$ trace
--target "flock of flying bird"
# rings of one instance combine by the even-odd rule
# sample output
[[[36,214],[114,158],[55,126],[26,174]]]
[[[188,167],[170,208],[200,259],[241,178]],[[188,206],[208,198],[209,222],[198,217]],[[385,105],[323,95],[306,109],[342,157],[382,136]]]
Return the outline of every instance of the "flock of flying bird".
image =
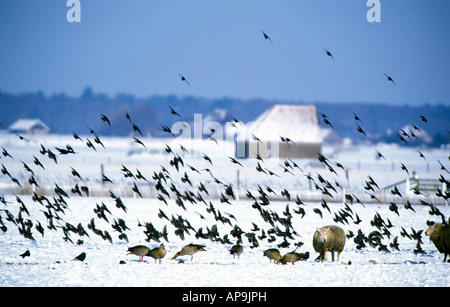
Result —
[[[251,206],[264,222],[264,226],[252,222],[253,228],[242,230],[235,215],[219,210],[214,204],[207,187],[203,182],[196,182],[188,176],[193,173],[202,174],[202,178],[210,177],[209,181],[220,186],[220,203],[232,205],[237,196],[231,184],[220,180],[214,173],[214,166],[212,158],[203,153],[203,158],[208,167],[200,169],[186,163],[178,152],[166,144],[165,152],[171,157],[168,165],[161,165],[159,170],[155,170],[151,178],[137,170],[133,172],[123,164],[120,170],[124,177],[133,179],[132,191],[138,196],[142,196],[136,181],[151,182],[157,194],[157,199],[166,206],[176,205],[185,211],[187,215],[168,215],[159,207],[158,218],[167,221],[174,229],[173,234],[183,240],[187,238],[206,239],[223,244],[232,244],[235,240],[237,248],[247,241],[250,248],[257,248],[264,239],[280,248],[286,248],[293,244],[297,250],[304,242],[298,241],[299,233],[293,228],[293,219],[304,219],[308,207],[298,195],[292,195],[286,188],[280,193],[282,198],[289,202],[293,201],[295,205],[287,204],[281,215],[271,208],[271,199],[278,194],[268,186],[263,187],[259,185],[257,191],[246,191],[246,199],[254,201]],[[93,209],[94,216],[86,226],[81,223],[74,225],[64,220],[64,215],[69,206],[67,201],[70,193],[83,197],[89,197],[89,186],[85,185],[79,172],[71,166],[71,175],[79,181],[70,191],[65,190],[55,183],[52,196],[42,195],[32,191],[32,199],[40,208],[46,219],[46,228],[43,221],[34,220],[25,204],[19,196],[15,195],[18,211],[15,215],[9,208],[10,204],[4,195],[0,195],[0,202],[4,205],[0,210],[0,230],[6,232],[10,223],[17,227],[21,235],[28,239],[35,240],[34,228],[43,238],[47,230],[62,231],[64,240],[72,243],[83,244],[82,238],[93,234],[113,243],[113,237],[107,229],[99,229],[96,225],[97,219],[109,223],[113,231],[118,233],[118,239],[128,242],[127,232],[131,231],[124,219],[114,216],[103,201]],[[342,187],[336,179],[332,182],[324,174],[308,175],[291,159],[285,159],[282,164],[283,174],[278,174],[264,166],[264,157],[257,156],[256,171],[262,175],[281,177],[285,173],[296,176],[300,174],[307,177],[317,190],[323,195],[320,207],[311,210],[321,218],[327,213],[333,216],[333,222],[345,225],[352,223],[357,225],[362,222],[357,213],[354,204],[364,205],[355,194],[345,194],[345,201],[342,208],[332,213],[327,201],[334,198]],[[348,239],[353,239],[357,249],[364,248],[368,245],[381,251],[389,252],[389,248],[399,250],[398,237],[392,234],[393,225],[390,220],[376,213],[370,223],[374,230],[365,235],[360,228],[356,234],[349,230],[346,234]],[[63,147],[47,148],[41,144],[39,154],[32,157],[34,165],[45,170],[45,158],[56,165],[62,156],[78,154],[71,145],[67,144]],[[205,216],[194,210],[188,210],[188,205],[204,206],[205,212],[218,223],[228,226],[231,230],[224,234],[219,233],[217,224],[196,228],[185,216],[195,212],[202,220],[207,220]],[[167,225],[159,230],[149,221],[141,223],[138,219],[138,227],[142,228],[148,242],[170,241]],[[96,152],[98,146],[105,147],[98,134],[88,126],[90,136],[83,138],[73,131],[74,139],[83,143]],[[401,226],[400,236],[416,241],[415,253],[425,253],[421,248],[423,230],[408,230]],[[13,176],[6,166],[8,159],[15,158],[3,147],[0,157],[3,161],[1,167],[2,175],[10,178],[13,183],[21,187],[23,183]],[[338,176],[338,169],[346,170],[343,165],[318,153],[317,158],[333,176]],[[145,148],[145,143],[138,137],[143,135],[140,129],[126,112],[126,117],[134,134],[133,141]],[[151,252],[146,246],[134,247],[128,251],[139,256],[150,255],[161,258],[161,250]],[[375,192],[381,188],[369,174],[364,187],[367,192],[376,199]],[[109,190],[109,195],[115,206],[127,214],[126,202],[118,195]],[[448,223],[445,217],[434,204],[421,199],[420,203],[430,208],[429,214],[441,217],[443,223]],[[416,137],[415,131],[421,131],[414,123],[410,132],[400,130],[399,138],[407,144],[409,139]],[[22,161],[23,167],[28,175],[28,183],[37,187],[40,185],[32,168]],[[357,114],[353,113],[357,131],[366,136],[362,121]],[[333,129],[332,119],[320,112],[321,120]],[[450,199],[450,193],[438,189],[436,195],[446,200]],[[399,216],[399,205],[391,201],[388,208]],[[395,186],[391,191],[392,196],[404,197]],[[101,119],[106,125],[111,126],[111,122],[105,114],[101,114]],[[403,205],[404,209],[415,211],[410,202],[406,200]],[[238,167],[243,167],[242,163],[230,156],[230,162]],[[169,126],[161,125],[163,131],[174,136]],[[104,175],[101,182],[113,185],[113,181]],[[450,187],[450,182],[441,174],[439,180]],[[176,172],[182,183],[178,185],[171,172]],[[181,81],[191,84],[183,75],[179,74]],[[182,117],[171,107],[170,113],[178,117]],[[282,142],[293,142],[288,138],[279,136]],[[450,173],[440,161],[442,172]],[[265,32],[261,30],[266,40],[273,41]],[[24,136],[18,135],[20,141],[29,142]],[[386,78],[395,85],[394,79],[385,74]],[[334,59],[333,54],[324,48],[327,55]],[[75,242],[72,237],[75,233],[80,238]],[[387,159],[378,150],[377,154],[380,158]],[[190,254],[182,249],[178,255]],[[77,261],[86,258],[84,252]],[[421,115],[421,119],[425,124],[428,120]],[[180,145],[183,152],[188,153],[187,149]],[[388,244],[383,243],[383,239],[391,240]],[[402,169],[409,172],[403,163]],[[427,159],[420,151],[420,157]],[[422,194],[418,189],[413,193]],[[22,257],[28,256],[27,251]],[[243,249],[239,249],[239,256]]]

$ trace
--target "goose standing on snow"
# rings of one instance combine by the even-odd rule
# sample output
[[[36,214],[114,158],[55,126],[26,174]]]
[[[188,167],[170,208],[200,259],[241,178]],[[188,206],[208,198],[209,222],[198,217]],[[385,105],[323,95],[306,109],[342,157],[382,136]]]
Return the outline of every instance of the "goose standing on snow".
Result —
[[[171,258],[173,260],[177,258],[178,256],[191,255],[191,262],[193,259],[193,254],[194,254],[200,251],[207,251],[203,248],[205,248],[205,246],[191,243],[185,246]]]
[[[133,254],[137,256],[139,256],[139,262],[142,262],[144,256],[147,256],[150,250],[147,246],[141,245],[138,245],[128,248],[128,254]]]
[[[151,249],[148,253],[148,257],[149,256],[155,259],[155,264],[158,259],[160,264],[161,263],[161,259],[165,257],[166,253],[166,250],[163,244],[161,244],[160,247],[155,248]]]
[[[281,255],[278,249],[272,248],[273,249],[269,249],[265,251],[264,251],[263,255],[269,258],[271,263],[273,261],[271,260],[280,261],[281,259]]]
[[[238,258],[239,261],[240,254],[243,252],[243,246],[238,243],[236,245],[232,246],[232,248],[230,250],[230,254],[233,255],[233,260],[237,254]]]

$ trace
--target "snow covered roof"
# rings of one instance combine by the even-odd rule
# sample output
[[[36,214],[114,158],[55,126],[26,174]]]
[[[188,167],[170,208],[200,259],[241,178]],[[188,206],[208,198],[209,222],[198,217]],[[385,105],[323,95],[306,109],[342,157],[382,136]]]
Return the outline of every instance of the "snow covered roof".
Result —
[[[263,141],[281,141],[281,137],[288,138],[296,143],[322,143],[322,137],[318,122],[316,106],[312,105],[292,105],[276,104],[259,116],[254,122],[249,124],[247,133],[250,133],[257,137]]]
[[[9,129],[11,131],[22,131],[27,132],[34,129],[46,130],[48,131],[51,129],[39,119],[19,119],[10,126]]]

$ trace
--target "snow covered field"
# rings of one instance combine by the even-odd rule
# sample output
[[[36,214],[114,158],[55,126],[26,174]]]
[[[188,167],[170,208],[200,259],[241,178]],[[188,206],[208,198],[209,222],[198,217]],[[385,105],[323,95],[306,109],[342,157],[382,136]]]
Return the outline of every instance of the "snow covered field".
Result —
[[[441,217],[429,213],[431,207],[419,204],[420,200],[436,204],[439,200],[432,192],[416,197],[407,195],[399,184],[403,198],[392,198],[389,188],[386,193],[376,190],[383,203],[368,200],[364,186],[369,174],[381,188],[409,177],[400,167],[401,162],[421,177],[438,179],[441,174],[448,179],[448,174],[440,170],[439,159],[449,170],[447,150],[424,151],[427,160],[420,158],[416,148],[403,148],[387,145],[324,149],[324,155],[332,162],[337,161],[349,170],[348,181],[343,170],[336,168],[337,174],[333,174],[313,161],[295,160],[303,170],[292,168],[293,174],[282,172],[283,160],[261,164],[281,177],[255,171],[255,160],[239,160],[244,167],[231,163],[228,156],[214,157],[214,148],[203,148],[203,152],[211,154],[213,166],[201,157],[183,156],[184,164],[178,173],[170,163],[174,156],[163,151],[166,145],[179,149],[178,142],[143,140],[149,150],[143,150],[129,138],[102,138],[105,148],[97,144],[95,151],[69,136],[34,137],[30,142],[19,141],[16,135],[1,135],[0,143],[14,158],[2,156],[0,161],[14,178],[25,183],[31,176],[24,168],[23,161],[31,168],[40,187],[34,191],[55,203],[55,183],[68,193],[67,206],[59,221],[55,219],[56,231],[47,228],[46,208],[32,198],[32,187],[19,187],[6,175],[0,173],[0,192],[6,204],[0,202],[0,214],[8,230],[0,233],[0,286],[240,286],[435,286],[448,287],[450,283],[450,264],[442,262],[443,257],[425,235],[427,220],[441,222]],[[317,253],[312,249],[312,237],[316,227],[333,224],[343,227],[348,237],[340,262],[316,262]],[[139,264],[137,256],[127,254],[127,247],[139,244],[155,247],[161,244],[153,240],[147,242],[145,223],[151,223],[159,233],[167,228],[168,242],[161,238],[168,252],[161,264],[155,264],[151,257]],[[271,197],[270,205],[259,207],[280,219],[290,219],[292,238],[284,239],[272,230],[282,232],[286,229],[279,220],[272,225],[264,220],[253,200],[245,195],[248,191],[260,201],[259,186]],[[308,260],[285,265],[271,264],[262,252],[269,248],[278,248],[284,254],[295,249],[298,242],[297,252],[311,252]],[[378,246],[358,249],[354,240],[359,230],[367,237],[372,231],[388,231],[391,236],[383,235],[381,241],[391,252],[378,251]],[[339,189],[329,198],[312,188],[306,176],[309,172],[318,184],[318,174],[333,183],[337,182],[345,188],[345,192]],[[6,209],[17,219],[20,215],[20,202],[24,203],[29,213],[21,212],[23,220],[31,220],[33,240],[24,238],[14,224],[7,221]],[[239,260],[228,254],[232,244],[221,244],[218,239],[228,238],[234,244],[237,239],[231,233],[236,225],[242,230],[244,251]],[[162,170],[161,165],[171,173],[164,185],[172,197],[165,197],[167,204],[155,197],[162,192],[156,190],[153,176]],[[170,260],[184,245],[191,243],[205,244],[207,251],[195,254],[192,263],[189,256],[179,257],[186,261]],[[42,145],[58,154],[55,148],[71,144],[77,155],[58,155],[58,164],[38,152]],[[68,234],[74,244],[63,240],[68,224],[75,226],[81,224],[90,237]],[[179,218],[194,228],[185,233],[184,240],[174,232],[178,229],[171,221]],[[117,237],[120,233],[110,226],[120,218],[126,223],[128,242]],[[109,233],[113,243],[103,239],[87,227],[93,218],[96,228]],[[94,213],[95,206],[104,204],[110,211],[107,222]],[[409,235],[422,230],[420,248],[424,253],[417,253],[417,240],[404,237],[401,233],[405,230]],[[172,181],[183,196],[185,210],[175,202],[176,198],[170,189]],[[225,192],[225,185],[232,185],[236,198],[226,195],[230,204],[219,200]],[[84,193],[80,196],[70,191],[76,184],[89,187],[89,197]],[[138,169],[148,181],[124,176],[123,165],[136,175]],[[195,236],[201,229],[205,233],[216,228],[215,241]],[[345,193],[359,197],[365,205],[347,200],[348,210],[343,202]],[[336,213],[348,211],[347,222],[336,222]],[[113,183],[101,183],[100,164]],[[126,210],[118,208],[110,192],[121,198]],[[438,205],[438,209],[448,218],[450,214],[450,206]],[[190,190],[205,200],[187,201]],[[200,182],[204,182],[210,196],[197,190]],[[379,229],[372,224],[377,216],[381,217],[383,226]],[[268,237],[257,240],[257,247],[248,239],[253,235]],[[83,262],[70,260],[83,252],[87,255]],[[398,205],[398,215],[388,208],[392,200]],[[375,149],[383,153],[387,160],[375,158]],[[45,170],[33,163],[35,156],[44,164]],[[396,236],[400,251],[390,246]],[[71,175],[72,167],[80,173],[81,179]],[[285,187],[290,193],[290,199],[280,194]],[[44,236],[36,228],[39,221],[44,227]],[[143,197],[139,197],[132,189],[135,183]],[[406,200],[411,200],[413,211],[405,208]],[[193,184],[181,181],[185,172]],[[208,167],[212,172],[191,170],[188,165],[198,170]],[[31,256],[23,258],[19,255],[28,250]],[[305,205],[295,204],[297,195]],[[284,241],[289,243],[289,247],[277,247]],[[223,185],[214,182],[213,178],[223,181]],[[330,210],[323,207],[322,197]],[[296,213],[302,208],[306,215]],[[268,192],[267,187],[273,188],[274,193]],[[314,209],[321,209],[321,217]],[[269,242],[271,234],[276,241]]]

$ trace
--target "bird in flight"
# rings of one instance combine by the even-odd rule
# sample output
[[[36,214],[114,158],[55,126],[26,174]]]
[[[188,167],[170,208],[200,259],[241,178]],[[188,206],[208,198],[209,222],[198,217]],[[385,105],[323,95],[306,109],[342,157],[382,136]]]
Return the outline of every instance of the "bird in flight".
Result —
[[[334,58],[331,52],[328,50],[324,48],[323,48],[327,55],[330,56],[333,60],[334,62]]]
[[[186,78],[182,75],[179,73],[178,74],[180,77],[182,81],[185,81],[189,86],[190,84]]]
[[[273,43],[274,43],[270,37],[262,30],[261,31],[262,33],[265,39],[265,40],[269,40]]]
[[[395,85],[396,85],[395,81],[388,75],[385,73],[384,74],[388,80],[389,81],[390,81]]]

